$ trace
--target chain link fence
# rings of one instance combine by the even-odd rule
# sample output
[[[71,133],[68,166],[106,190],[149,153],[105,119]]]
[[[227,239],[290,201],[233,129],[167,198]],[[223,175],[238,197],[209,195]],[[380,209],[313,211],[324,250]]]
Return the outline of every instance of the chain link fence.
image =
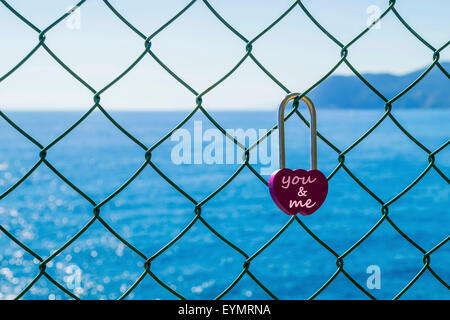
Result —
[[[404,19],[395,7],[396,1],[389,1],[386,8],[376,20],[349,42],[345,44],[340,41],[311,14],[301,1],[296,1],[281,15],[254,38],[249,40],[225,20],[207,0],[193,0],[167,22],[149,36],[145,34],[137,28],[107,0],[102,0],[107,8],[134,33],[141,37],[144,47],[143,51],[130,66],[103,88],[96,90],[77,74],[56,55],[46,43],[47,33],[87,1],[83,0],[44,29],[40,29],[25,17],[6,1],[0,1],[9,11],[38,34],[39,41],[31,51],[9,71],[0,77],[0,83],[16,71],[32,56],[39,50],[45,50],[55,61],[90,91],[93,96],[93,105],[83,116],[49,144],[43,145],[0,111],[0,117],[37,147],[40,158],[28,172],[0,196],[0,201],[8,196],[40,166],[46,166],[80,196],[92,205],[93,217],[74,236],[49,256],[42,257],[28,247],[0,224],[0,231],[39,262],[37,274],[15,298],[19,299],[32,288],[40,278],[45,277],[55,286],[74,299],[80,298],[53,278],[46,270],[47,264],[60,254],[90,228],[95,221],[99,222],[121,242],[142,258],[142,273],[119,299],[124,299],[136,288],[145,277],[149,276],[177,298],[187,299],[160,279],[152,270],[152,264],[156,262],[158,257],[184,236],[188,230],[196,224],[203,224],[217,237],[245,258],[241,273],[215,299],[222,299],[246,274],[273,299],[278,298],[270,289],[270,285],[263,284],[251,271],[251,262],[275,241],[291,224],[297,224],[312,238],[336,258],[336,271],[309,299],[314,299],[332,283],[339,274],[343,274],[357,288],[372,300],[376,298],[353,278],[344,268],[344,259],[360,245],[383,223],[388,224],[423,255],[423,265],[419,272],[393,298],[398,299],[427,271],[449,290],[449,285],[431,267],[431,256],[448,242],[450,235],[428,250],[423,248],[400,229],[389,216],[389,207],[404,195],[425,176],[432,170],[438,173],[446,184],[450,183],[449,179],[435,164],[436,156],[450,144],[449,140],[435,150],[430,150],[407,131],[391,112],[399,98],[406,94],[434,68],[438,68],[449,79],[449,74],[439,62],[441,52],[449,45],[450,41],[439,48],[434,47],[417,33]],[[324,242],[296,216],[291,217],[283,227],[266,243],[255,252],[247,253],[232,243],[210,225],[202,216],[202,207],[222,190],[246,168],[252,172],[257,180],[266,185],[267,181],[254,168],[249,162],[251,151],[276,130],[276,126],[272,127],[269,132],[254,144],[247,148],[227,133],[209,113],[202,103],[202,98],[223,82],[241,66],[244,61],[251,60],[277,85],[287,93],[292,92],[264,66],[258,60],[253,50],[254,43],[287,16],[294,13],[299,8],[336,46],[336,51],[340,53],[340,58],[334,66],[296,100],[286,118],[299,117],[307,127],[308,122],[298,109],[299,99],[306,95],[334,73],[337,68],[344,64],[373,92],[380,98],[380,105],[384,105],[386,111],[364,134],[344,150],[339,149],[326,137],[318,133],[319,138],[329,146],[337,155],[337,165],[328,177],[328,181],[339,171],[344,171],[366,192],[379,203],[381,213],[378,221],[356,242],[344,252],[336,252],[331,245]],[[95,202],[54,167],[46,158],[47,152],[79,125],[96,109],[100,110],[111,123],[132,141],[142,149],[143,162],[139,169],[121,186],[101,202]],[[149,58],[154,60],[182,86],[192,93],[195,107],[178,125],[152,146],[147,146],[131,134],[114,119],[101,104],[101,95],[139,65],[140,60]],[[242,43],[245,53],[238,63],[221,78],[203,91],[197,91],[188,84],[157,56],[152,49],[152,40],[182,15],[188,11],[195,2],[201,2],[212,12],[219,22],[226,26]],[[169,184],[193,204],[193,219],[176,237],[151,256],[146,255],[118,234],[101,216],[101,208],[126,188],[146,167],[150,167],[162,177]],[[244,151],[244,158],[238,169],[217,189],[201,201],[196,200],[173,181],[152,161],[152,152],[168,139],[175,130],[182,127],[195,113],[202,113],[226,136]],[[416,79],[394,97],[386,97],[375,88],[351,63],[347,58],[350,48],[387,14],[394,15],[403,26],[420,42],[429,49],[433,59],[432,64]],[[424,157],[428,157],[428,165],[407,187],[391,199],[382,199],[367,187],[351,170],[346,164],[346,155],[367,137],[384,121],[391,121],[412,141],[424,152]]]

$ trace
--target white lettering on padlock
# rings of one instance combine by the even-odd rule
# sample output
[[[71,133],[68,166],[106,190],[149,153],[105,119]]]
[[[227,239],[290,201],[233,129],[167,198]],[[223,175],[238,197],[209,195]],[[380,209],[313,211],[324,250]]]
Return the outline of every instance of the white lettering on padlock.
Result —
[[[316,181],[316,178],[311,178],[311,176],[304,177],[300,177],[296,176],[294,178],[293,177],[291,182],[291,176],[284,176],[282,179],[282,188],[287,189],[290,187],[291,183],[294,185],[298,184],[301,180],[301,182],[303,185],[313,183]]]

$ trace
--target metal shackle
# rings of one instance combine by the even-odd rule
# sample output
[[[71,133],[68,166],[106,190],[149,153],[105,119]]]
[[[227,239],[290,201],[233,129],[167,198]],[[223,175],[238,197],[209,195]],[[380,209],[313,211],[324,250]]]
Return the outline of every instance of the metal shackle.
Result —
[[[316,117],[316,113],[314,105],[310,99],[304,96],[300,99],[307,105],[310,115],[310,130],[311,144],[310,142],[311,152],[310,169],[317,170],[317,140]],[[285,168],[285,141],[284,118],[284,114],[285,108],[288,102],[300,96],[300,93],[291,93],[286,96],[281,103],[278,112],[279,143],[280,153],[279,151],[280,159],[280,168]]]

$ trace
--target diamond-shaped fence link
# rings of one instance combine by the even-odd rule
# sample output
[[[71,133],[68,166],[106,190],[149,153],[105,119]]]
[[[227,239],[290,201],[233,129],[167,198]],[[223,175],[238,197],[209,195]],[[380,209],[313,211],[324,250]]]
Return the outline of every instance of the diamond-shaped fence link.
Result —
[[[19,299],[32,288],[40,278],[45,277],[55,286],[74,299],[80,298],[46,272],[46,266],[84,233],[95,221],[99,222],[121,242],[142,258],[143,272],[119,299],[124,299],[136,288],[145,277],[150,276],[160,285],[176,297],[182,299],[187,299],[161,280],[152,270],[152,263],[156,262],[158,257],[183,237],[190,228],[199,223],[204,225],[217,237],[245,258],[241,273],[215,299],[222,299],[246,274],[273,299],[278,299],[276,295],[251,272],[251,262],[266,249],[292,224],[297,224],[326,250],[336,257],[336,272],[308,299],[315,299],[341,272],[357,288],[371,299],[376,299],[344,269],[344,258],[358,247],[383,223],[388,224],[423,255],[423,265],[419,272],[393,298],[398,299],[427,271],[449,290],[449,285],[431,267],[431,256],[448,242],[450,235],[428,250],[423,248],[400,229],[389,216],[389,207],[405,194],[431,170],[436,171],[448,185],[450,180],[435,164],[436,156],[449,145],[450,139],[435,150],[430,150],[405,129],[392,113],[396,101],[423,79],[433,68],[437,68],[449,79],[449,74],[439,62],[440,54],[449,44],[450,40],[439,48],[435,48],[415,31],[403,18],[395,6],[396,0],[389,1],[386,8],[376,20],[346,44],[342,43],[311,14],[301,1],[296,1],[279,17],[252,39],[248,39],[225,20],[207,0],[193,0],[168,21],[150,35],[146,35],[137,28],[107,0],[102,0],[107,8],[133,32],[143,39],[144,50],[130,66],[103,88],[96,90],[69,67],[46,44],[47,33],[88,0],[83,0],[44,29],[40,29],[4,0],[0,1],[9,11],[38,34],[38,42],[30,52],[8,72],[0,77],[0,83],[16,71],[32,56],[39,50],[45,50],[56,62],[89,90],[93,96],[93,105],[83,116],[49,144],[43,145],[20,127],[0,111],[0,115],[5,121],[37,147],[40,158],[29,171],[0,196],[0,200],[4,199],[29,177],[40,166],[46,166],[77,193],[92,205],[93,217],[76,234],[48,257],[42,257],[28,247],[0,224],[0,231],[39,262],[37,274],[15,298]],[[338,253],[328,244],[323,241],[296,216],[291,217],[283,227],[266,243],[255,252],[247,253],[235,245],[214,229],[201,215],[203,206],[223,189],[246,168],[250,170],[258,180],[267,185],[267,181],[249,163],[250,151],[270,135],[278,128],[275,124],[268,133],[254,144],[247,148],[227,133],[215,119],[210,115],[202,104],[202,97],[222,83],[241,66],[245,60],[251,60],[277,85],[287,93],[292,92],[264,66],[260,62],[253,51],[253,44],[288,15],[295,14],[299,8],[337,47],[340,53],[340,57],[336,64],[294,102],[292,110],[287,114],[286,120],[296,115],[309,127],[308,122],[298,110],[299,100],[310,92],[335,72],[338,67],[344,64],[373,92],[377,95],[385,107],[385,112],[364,134],[344,150],[338,148],[319,132],[318,136],[337,154],[337,165],[328,177],[328,181],[340,170],[345,172],[380,205],[381,217],[360,239],[344,252]],[[76,186],[52,165],[46,158],[47,152],[87,118],[96,109],[100,110],[113,125],[142,149],[143,162],[139,169],[121,186],[101,202],[96,202]],[[114,119],[101,104],[101,96],[139,64],[142,59],[150,57],[153,59],[185,88],[193,94],[195,107],[179,124],[153,145],[149,147],[131,134]],[[218,20],[243,42],[244,53],[242,58],[221,78],[203,91],[197,91],[173,71],[152,50],[152,41],[161,32],[191,8],[195,2],[202,2]],[[194,212],[192,221],[174,238],[150,257],[143,253],[116,232],[101,216],[101,208],[126,188],[146,167],[150,167],[160,175],[163,179],[192,203]],[[199,112],[203,114],[226,136],[244,151],[244,158],[239,168],[229,177],[225,183],[200,202],[197,201],[164,174],[152,160],[152,152],[168,139],[173,132],[184,125],[192,116]],[[389,14],[394,15],[403,27],[413,34],[417,40],[429,49],[433,59],[431,65],[416,79],[394,97],[389,98],[380,93],[349,61],[348,54],[351,46],[364,36],[378,22]],[[371,134],[380,124],[390,119],[401,131],[423,151],[428,160],[428,165],[406,188],[389,200],[383,200],[367,187],[351,170],[345,163],[346,154]]]

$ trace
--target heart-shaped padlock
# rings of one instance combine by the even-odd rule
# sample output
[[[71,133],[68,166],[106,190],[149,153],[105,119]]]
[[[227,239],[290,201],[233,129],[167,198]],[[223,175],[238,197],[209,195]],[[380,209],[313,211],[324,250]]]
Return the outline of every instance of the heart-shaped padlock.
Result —
[[[284,212],[289,215],[294,215],[298,213],[305,215],[309,215],[315,212],[324,203],[328,190],[328,182],[325,176],[321,171],[317,170],[317,142],[316,119],[316,114],[314,106],[311,100],[304,95],[301,99],[309,107],[310,116],[311,120],[310,124],[311,134],[311,170],[307,170],[299,169],[293,170],[285,168],[284,110],[288,102],[302,95],[298,93],[292,93],[287,95],[280,105],[278,113],[279,142],[280,154],[280,169],[272,173],[268,183],[271,196],[276,205]]]

